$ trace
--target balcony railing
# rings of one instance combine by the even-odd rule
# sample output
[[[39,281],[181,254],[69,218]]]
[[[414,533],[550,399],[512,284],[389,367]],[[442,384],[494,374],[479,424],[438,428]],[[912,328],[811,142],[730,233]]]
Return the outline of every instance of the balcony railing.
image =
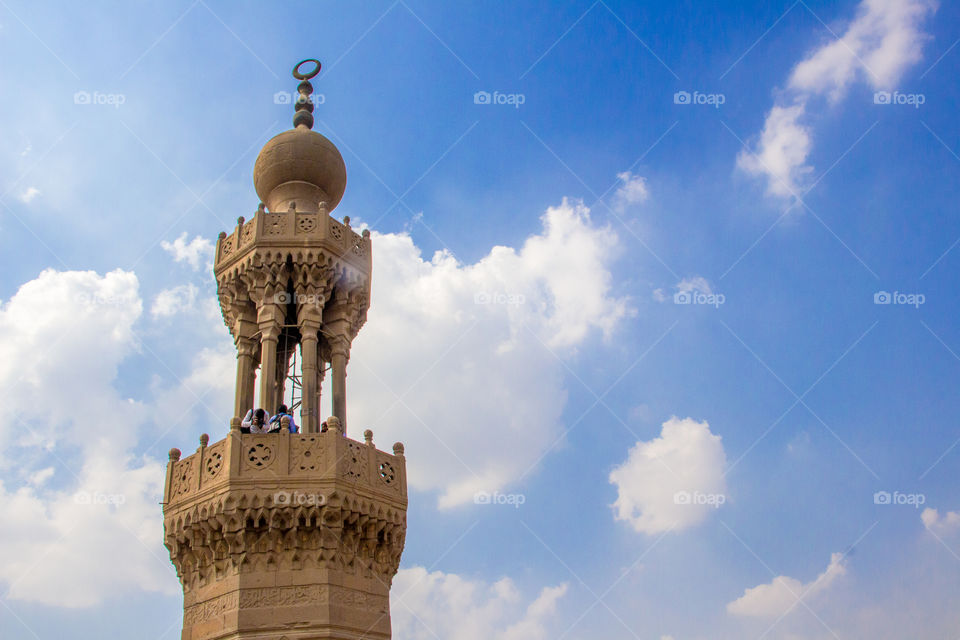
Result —
[[[369,233],[365,231],[359,235],[348,226],[322,211],[312,213],[292,211],[274,213],[259,210],[252,220],[245,221],[242,217],[233,233],[221,235],[217,243],[215,258],[217,272],[247,253],[246,249],[255,244],[259,246],[287,246],[294,244],[319,245],[330,251],[340,259],[368,273],[371,258]]]
[[[269,487],[288,493],[291,499],[297,499],[298,490],[315,495],[318,490],[349,485],[352,490],[405,506],[407,498],[405,460],[402,443],[395,443],[392,455],[377,449],[372,442],[372,433],[367,431],[365,444],[351,439],[332,429],[323,433],[293,434],[286,432],[263,434],[243,434],[236,430],[220,441],[209,445],[207,435],[202,436],[200,446],[195,453],[182,458],[179,450],[171,449],[164,495],[165,511],[194,503],[231,486]]]

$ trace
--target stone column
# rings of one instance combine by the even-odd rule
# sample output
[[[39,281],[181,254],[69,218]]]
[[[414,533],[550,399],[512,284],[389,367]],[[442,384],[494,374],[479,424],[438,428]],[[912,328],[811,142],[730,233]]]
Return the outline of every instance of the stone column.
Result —
[[[235,398],[235,415],[242,418],[249,409],[253,408],[255,385],[255,369],[256,365],[255,358],[257,347],[257,340],[252,337],[240,337],[235,341],[238,350]]]
[[[318,380],[318,365],[317,361],[318,347],[318,332],[321,325],[317,322],[308,320],[300,321],[301,347],[301,382],[302,386],[301,407],[301,414],[302,432],[307,433],[317,433],[319,429],[319,408],[317,404],[319,393],[317,384]]]
[[[282,310],[275,304],[268,303],[261,306],[258,311],[258,323],[260,331],[261,356],[260,399],[261,407],[271,414],[277,410],[277,353],[278,341],[282,326],[283,317]]]
[[[332,388],[332,413],[340,420],[342,432],[346,434],[346,366],[349,355],[349,342],[344,337],[338,337],[331,342]]]
[[[316,391],[315,398],[316,398],[314,406],[317,408],[318,414],[317,424],[319,432],[319,424],[321,421],[321,416],[323,415],[322,404],[322,385],[325,375],[325,362],[320,355],[320,351],[318,347],[316,382]]]
[[[276,397],[275,401],[277,405],[285,403],[285,395],[287,379],[290,367],[290,360],[297,345],[292,343],[292,339],[286,331],[282,331],[278,340],[276,375]]]

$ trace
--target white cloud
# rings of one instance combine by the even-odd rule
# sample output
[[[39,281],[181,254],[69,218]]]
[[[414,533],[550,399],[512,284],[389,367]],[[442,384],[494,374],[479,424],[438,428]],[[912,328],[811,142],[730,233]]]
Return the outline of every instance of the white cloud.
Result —
[[[951,511],[947,512],[942,515],[935,508],[925,508],[921,515],[922,522],[926,528],[938,535],[948,535],[960,530],[960,513]]]
[[[183,311],[195,308],[199,290],[195,285],[189,283],[184,285],[162,290],[154,299],[151,309],[151,315],[155,317],[167,318]]]
[[[198,235],[187,243],[187,232],[183,232],[174,242],[161,241],[161,246],[164,250],[171,254],[176,262],[187,262],[194,271],[205,265],[212,269],[214,245],[210,240]]]
[[[827,590],[837,579],[846,573],[845,557],[840,553],[832,553],[828,567],[813,581],[804,585],[797,579],[785,576],[778,576],[769,583],[746,589],[743,596],[727,604],[727,611],[736,616],[773,618],[785,615],[792,607],[795,611],[799,598],[806,602]]]
[[[21,192],[17,197],[20,201],[26,204],[31,203],[41,192],[38,188],[31,186]]]
[[[785,90],[767,116],[759,142],[752,150],[745,149],[738,154],[737,164],[749,174],[767,177],[767,192],[773,196],[788,197],[802,189],[812,169],[807,163],[812,144],[810,127],[800,122],[807,114],[808,103],[813,96],[826,95],[833,102],[838,102],[845,94],[850,85],[859,80],[877,89],[892,89],[908,68],[922,59],[922,45],[929,37],[921,28],[922,23],[938,6],[933,0],[863,0],[858,7],[856,17],[838,39],[830,37],[830,41],[812,52],[793,68]]]
[[[58,272],[51,269],[41,273],[38,278],[23,285],[11,299],[0,307],[0,402],[11,415],[22,416],[23,425],[0,420],[0,437],[6,442],[21,440],[32,431],[39,433],[51,445],[58,437],[82,443],[89,439],[91,416],[110,415],[116,403],[124,403],[115,392],[91,393],[90,389],[110,389],[120,362],[137,347],[132,327],[142,311],[136,275],[118,270],[101,276],[93,272]],[[42,398],[43,412],[36,411],[38,400]]]
[[[617,174],[617,177],[621,183],[614,195],[614,203],[618,210],[622,210],[629,206],[644,202],[648,199],[649,195],[646,179],[642,176],[627,171]]]
[[[636,531],[652,535],[671,530],[681,530],[698,524],[726,500],[726,483],[723,475],[726,464],[726,458],[720,436],[711,433],[708,423],[674,417],[662,424],[661,436],[652,440],[638,442],[630,449],[627,459],[610,473],[608,481],[617,486],[618,496],[614,506],[616,519],[628,521]]]
[[[429,572],[421,567],[400,570],[394,579],[391,594],[391,613],[394,639],[399,640],[433,640],[438,637],[447,640],[543,640],[556,634],[550,634],[550,624],[556,616],[558,602],[567,592],[567,584],[543,588],[538,596],[530,602],[508,577],[491,584],[441,572]]]
[[[828,94],[834,100],[839,99],[851,83],[859,79],[878,89],[892,89],[907,68],[922,60],[922,46],[931,37],[921,30],[923,20],[937,9],[937,3],[931,0],[865,0],[858,6],[856,18],[838,40],[830,36],[830,42],[814,51],[794,67],[788,85],[791,89],[816,94]]]
[[[28,481],[31,485],[37,486],[41,486],[55,474],[55,467],[45,467],[47,468],[40,469],[30,474]]]
[[[174,593],[178,584],[162,557],[162,520],[157,506],[162,488],[164,464],[128,454],[146,413],[142,405],[122,398],[113,387],[120,363],[137,349],[132,327],[142,312],[136,275],[118,270],[102,276],[92,272],[59,272],[48,270],[24,285],[0,309],[0,403],[16,420],[0,422],[5,454],[23,466],[42,456],[41,464],[23,470],[28,483],[16,487],[8,478],[0,477],[0,508],[5,524],[0,530],[0,544],[7,560],[0,564],[0,580],[8,598],[66,607],[89,606],[133,589]],[[74,498],[77,494],[90,495],[90,505]],[[50,486],[54,474],[59,486]]]
[[[694,291],[708,295],[713,293],[712,289],[708,281],[704,278],[700,276],[695,276],[691,277],[685,278],[676,284],[676,289],[681,292],[694,292]]]
[[[759,147],[753,151],[742,150],[738,156],[738,165],[752,175],[767,175],[767,193],[780,197],[788,197],[798,193],[803,182],[813,169],[805,164],[811,148],[810,128],[800,124],[799,119],[804,115],[805,105],[801,103],[786,107],[774,106],[768,115],[760,139]]]
[[[427,262],[406,234],[374,234],[373,298],[368,322],[355,341],[350,360],[348,430],[354,435],[372,427],[381,447],[402,439],[407,446],[409,483],[418,490],[441,490],[440,505],[446,507],[471,501],[475,492],[498,490],[530,470],[562,435],[561,416],[566,399],[563,359],[596,332],[609,336],[628,312],[625,300],[612,297],[610,265],[615,257],[617,238],[612,229],[594,226],[584,205],[566,201],[543,214],[543,232],[528,238],[521,249],[495,247],[477,263],[463,265],[442,251]]]

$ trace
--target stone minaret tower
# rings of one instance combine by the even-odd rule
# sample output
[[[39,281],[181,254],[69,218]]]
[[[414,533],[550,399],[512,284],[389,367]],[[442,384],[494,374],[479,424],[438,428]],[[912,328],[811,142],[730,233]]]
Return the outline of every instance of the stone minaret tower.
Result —
[[[178,449],[171,450],[164,495],[165,542],[184,590],[183,640],[390,639],[389,591],[405,543],[407,494],[404,448],[396,442],[392,455],[375,449],[369,429],[362,443],[346,437],[346,368],[352,341],[365,321],[370,292],[371,242],[368,231],[356,234],[345,217],[342,223],[329,215],[342,198],[346,182],[345,164],[335,145],[313,130],[312,78],[319,72],[320,62],[308,59],[293,68],[299,83],[292,129],[276,136],[265,144],[254,166],[255,189],[262,202],[250,222],[241,217],[233,234],[219,234],[214,267],[222,313],[237,346],[236,402],[228,436],[212,445],[205,433],[195,454],[182,458]],[[301,433],[241,433],[241,418],[253,405],[259,387],[259,406],[272,413],[281,402],[292,354],[300,346]],[[328,362],[331,370],[332,412],[323,430],[319,424],[320,388]]]

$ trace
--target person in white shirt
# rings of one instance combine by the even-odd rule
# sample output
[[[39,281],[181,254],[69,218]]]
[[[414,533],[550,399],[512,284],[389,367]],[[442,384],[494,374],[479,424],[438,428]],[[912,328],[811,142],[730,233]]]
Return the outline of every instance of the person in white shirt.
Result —
[[[241,433],[266,433],[270,422],[268,414],[262,409],[250,409],[247,413],[241,423]]]

